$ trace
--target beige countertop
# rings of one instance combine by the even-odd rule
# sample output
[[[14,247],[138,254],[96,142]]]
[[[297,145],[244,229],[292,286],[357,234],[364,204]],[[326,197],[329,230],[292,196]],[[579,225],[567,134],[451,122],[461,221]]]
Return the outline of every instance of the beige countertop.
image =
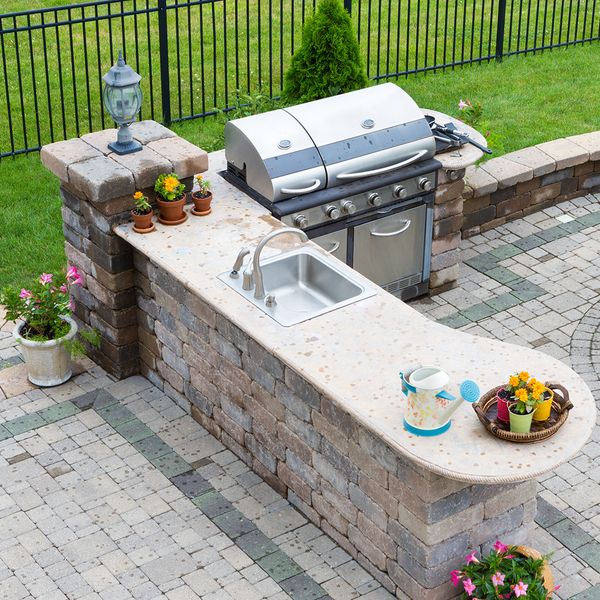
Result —
[[[162,267],[285,363],[300,373],[324,394],[336,401],[403,455],[436,473],[458,480],[483,483],[501,483],[530,479],[551,470],[577,453],[590,435],[596,420],[596,407],[591,393],[581,378],[563,363],[540,352],[454,330],[429,320],[405,303],[380,289],[375,296],[285,329],[217,278],[219,274],[230,270],[239,249],[245,246],[253,249],[263,236],[281,225],[267,210],[225,181],[216,173],[225,167],[224,151],[210,154],[209,171],[204,175],[213,183],[213,213],[206,217],[190,217],[186,223],[172,228],[156,223],[156,232],[146,235],[135,234],[130,224],[117,227],[117,234]],[[474,379],[484,391],[503,383],[512,372],[527,370],[541,380],[559,381],[569,390],[574,407],[567,422],[555,436],[547,441],[524,445],[503,442],[489,435],[480,424],[471,406],[465,403],[454,414],[452,427],[444,434],[430,438],[413,436],[403,428],[404,399],[398,372],[418,364],[436,365],[450,374],[449,392],[458,395],[458,387],[464,379]],[[279,252],[276,247],[266,247],[263,256]],[[338,268],[350,269],[338,261]]]

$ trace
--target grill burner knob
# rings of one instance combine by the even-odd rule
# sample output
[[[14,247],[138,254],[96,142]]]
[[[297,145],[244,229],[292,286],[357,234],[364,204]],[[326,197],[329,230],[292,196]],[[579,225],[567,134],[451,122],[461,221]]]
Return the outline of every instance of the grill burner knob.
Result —
[[[398,185],[394,188],[393,193],[394,197],[400,199],[406,198],[407,194],[407,190],[401,185]]]
[[[382,200],[381,196],[377,193],[370,193],[367,199],[368,203],[372,206],[377,207],[381,205],[382,204]]]
[[[308,219],[303,215],[301,214],[294,217],[293,222],[295,226],[301,229],[305,229],[308,225]]]
[[[335,206],[333,205],[329,205],[325,210],[326,213],[328,217],[334,220],[340,218],[341,214],[340,210]]]
[[[423,177],[419,179],[418,184],[419,188],[424,191],[429,191],[432,189],[432,185],[429,179],[425,177]]]
[[[347,200],[342,203],[342,210],[347,214],[351,215],[355,213],[356,211],[356,205],[351,201]]]

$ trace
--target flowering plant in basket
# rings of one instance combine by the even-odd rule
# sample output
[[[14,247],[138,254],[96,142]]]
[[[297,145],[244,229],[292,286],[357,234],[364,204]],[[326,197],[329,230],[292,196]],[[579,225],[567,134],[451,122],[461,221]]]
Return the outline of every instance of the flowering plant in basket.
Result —
[[[529,412],[540,402],[544,400],[545,385],[534,378],[531,378],[527,372],[524,371],[509,377],[509,382],[505,387],[505,393],[509,393],[509,398],[514,398],[516,402],[514,406],[514,411],[520,414],[524,414]]]
[[[549,582],[545,581],[543,571],[546,566],[547,556],[541,556],[531,552],[540,558],[527,556],[522,548],[504,545],[500,541],[496,541],[493,548],[486,557],[477,558],[474,550],[465,559],[465,563],[461,569],[453,570],[450,575],[452,583],[455,587],[462,586],[463,590],[462,599],[479,600],[486,600],[509,599],[522,597],[528,600],[547,600],[558,587],[548,589]]]

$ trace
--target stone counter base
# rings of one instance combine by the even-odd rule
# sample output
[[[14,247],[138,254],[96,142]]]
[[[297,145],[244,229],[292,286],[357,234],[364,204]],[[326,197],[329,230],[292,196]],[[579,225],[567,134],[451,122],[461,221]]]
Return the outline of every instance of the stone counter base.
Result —
[[[209,431],[363,565],[381,583],[400,598],[448,600],[456,593],[448,583],[448,572],[459,565],[470,549],[487,550],[499,537],[506,542],[524,542],[536,512],[535,482],[498,486],[466,484],[434,475],[400,456],[302,378],[176,281],[173,277],[138,253],[134,253],[139,349],[142,374],[172,397]]]

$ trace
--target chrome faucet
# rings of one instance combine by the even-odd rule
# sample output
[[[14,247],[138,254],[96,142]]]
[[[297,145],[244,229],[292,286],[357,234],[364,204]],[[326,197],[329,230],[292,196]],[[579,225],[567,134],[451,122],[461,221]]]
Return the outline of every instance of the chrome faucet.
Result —
[[[306,233],[298,229],[290,227],[285,227],[276,230],[268,234],[261,240],[257,246],[253,256],[252,267],[254,278],[255,287],[254,298],[259,299],[264,298],[266,294],[265,292],[262,271],[260,267],[260,255],[262,250],[270,240],[276,237],[287,233],[299,236],[303,243],[309,240]]]

